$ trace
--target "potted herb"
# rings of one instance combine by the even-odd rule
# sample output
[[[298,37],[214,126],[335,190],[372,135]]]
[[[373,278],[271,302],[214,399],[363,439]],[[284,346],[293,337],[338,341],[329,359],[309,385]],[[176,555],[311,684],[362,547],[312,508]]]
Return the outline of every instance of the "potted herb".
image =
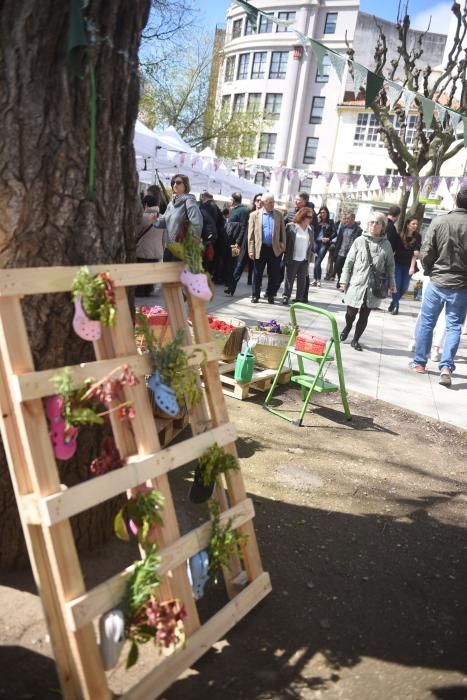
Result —
[[[87,267],[82,267],[75,276],[71,289],[75,306],[75,313],[73,321],[73,327],[78,336],[88,341],[99,340],[101,333],[101,325],[110,326],[114,325],[116,320],[116,314],[114,285],[109,273],[99,273],[93,276]]]
[[[122,507],[114,518],[114,530],[117,537],[122,540],[129,541],[130,537],[129,530],[136,536],[141,547],[147,551],[155,544],[159,528],[162,524],[161,510],[162,510],[164,499],[160,492],[147,486],[142,486]]]
[[[205,301],[209,301],[213,295],[212,291],[209,285],[208,277],[204,271],[202,261],[202,254],[204,249],[204,245],[201,239],[193,233],[190,226],[182,241],[172,243],[167,246],[170,251],[179,259],[185,262],[185,266],[180,276],[181,281],[191,294]]]
[[[162,649],[175,649],[184,643],[185,636],[183,622],[187,612],[179,600],[160,601],[155,598],[155,593],[160,583],[157,570],[161,560],[154,545],[148,552],[144,560],[136,563],[128,580],[123,607],[126,621],[125,628],[126,636],[131,645],[127,659],[126,668],[130,668],[137,662],[139,654],[139,646],[153,640],[155,645]]]
[[[196,369],[188,364],[189,359],[183,349],[183,332],[179,329],[173,341],[163,346],[156,341],[151,331],[150,325],[144,315],[138,314],[138,323],[137,332],[143,334],[146,347],[150,357],[153,373],[148,380],[148,386],[153,392],[156,405],[160,410],[169,415],[174,416],[180,413],[180,407],[186,402],[189,409],[202,399],[202,391]]]
[[[240,554],[248,539],[247,535],[242,534],[231,528],[234,521],[231,517],[223,528],[220,523],[220,507],[218,501],[212,500],[209,507],[212,524],[211,535],[208,547],[209,565],[208,571],[210,576],[214,575],[214,582],[217,582],[216,576],[219,570],[223,567],[230,569],[230,561],[233,556]]]
[[[194,475],[194,480],[190,490],[189,497],[192,502],[197,503],[202,503],[208,500],[212,495],[217,478],[222,474],[230,470],[238,470],[239,466],[237,458],[233,455],[224,451],[216,442],[200,456]]]

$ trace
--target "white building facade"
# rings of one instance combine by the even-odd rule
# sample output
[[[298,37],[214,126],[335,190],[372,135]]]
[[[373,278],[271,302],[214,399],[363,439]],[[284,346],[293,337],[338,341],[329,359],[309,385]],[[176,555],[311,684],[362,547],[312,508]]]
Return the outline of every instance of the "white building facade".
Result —
[[[258,139],[257,156],[253,161],[256,182],[275,193],[284,202],[301,188],[314,190],[311,171],[358,172],[377,175],[395,174],[395,168],[379,138],[373,114],[346,92],[354,89],[347,79],[340,81],[326,56],[321,71],[311,49],[304,50],[294,32],[281,28],[260,14],[255,33],[242,7],[233,2],[228,10],[223,62],[219,75],[217,100],[219,108],[236,111],[252,107],[272,115]],[[378,33],[375,18],[360,12],[358,1],[308,0],[298,3],[293,0],[256,0],[255,6],[278,19],[293,21],[294,27],[308,37],[314,38],[333,50],[345,53],[348,43],[355,51],[354,59],[371,70]],[[440,65],[446,48],[446,34],[427,33],[422,37],[425,51],[421,64]],[[393,23],[377,19],[388,39],[388,62],[394,57],[397,44],[397,30]],[[441,174],[459,176],[464,174],[465,155],[463,151],[444,165]],[[421,32],[409,31],[409,44],[417,42]],[[409,117],[409,124],[415,125],[415,111]]]

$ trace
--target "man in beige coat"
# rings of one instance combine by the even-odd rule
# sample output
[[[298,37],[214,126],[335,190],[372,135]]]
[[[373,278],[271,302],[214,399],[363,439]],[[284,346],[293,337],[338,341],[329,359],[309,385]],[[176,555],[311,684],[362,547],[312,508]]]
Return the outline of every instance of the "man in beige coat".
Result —
[[[266,292],[268,303],[273,304],[275,295],[280,283],[280,260],[285,249],[286,237],[283,215],[274,209],[275,200],[272,194],[267,193],[262,195],[263,207],[250,215],[248,230],[248,250],[249,256],[254,262],[252,298],[252,303],[258,303],[261,287],[262,278],[265,267],[267,266],[268,283]]]

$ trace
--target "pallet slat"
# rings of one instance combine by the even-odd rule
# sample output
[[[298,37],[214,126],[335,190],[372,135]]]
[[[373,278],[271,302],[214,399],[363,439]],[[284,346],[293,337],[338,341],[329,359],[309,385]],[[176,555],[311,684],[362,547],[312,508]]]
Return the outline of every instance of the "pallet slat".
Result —
[[[78,598],[68,603],[65,610],[68,627],[72,630],[76,630],[121,603],[125,590],[127,579],[133,569],[132,565]],[[206,547],[209,542],[211,523],[207,522],[179,538],[176,542],[161,549],[160,553],[161,561],[159,571],[162,576],[174,568],[184,564],[186,560]],[[254,508],[251,500],[247,499],[234,507],[223,512],[220,516],[220,524],[225,524],[231,517],[234,521],[232,527],[240,527],[254,518]]]

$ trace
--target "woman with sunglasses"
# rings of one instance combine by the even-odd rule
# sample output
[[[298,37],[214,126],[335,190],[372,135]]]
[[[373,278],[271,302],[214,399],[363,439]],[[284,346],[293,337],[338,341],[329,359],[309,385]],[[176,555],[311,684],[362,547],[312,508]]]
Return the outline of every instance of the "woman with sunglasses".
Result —
[[[397,291],[392,296],[392,300],[389,306],[388,311],[395,315],[399,314],[399,303],[401,298],[407,291],[409,287],[411,277],[414,273],[416,268],[416,261],[420,254],[421,242],[421,237],[418,232],[418,221],[416,217],[408,217],[405,222],[400,236],[395,229],[388,239],[391,245],[394,253],[395,261],[395,275],[397,286]]]
[[[189,179],[186,175],[176,174],[171,178],[171,184],[173,195],[172,200],[170,201],[164,214],[158,218],[154,225],[157,228],[167,228],[166,244],[175,242],[179,236],[183,235],[186,231],[188,224],[191,224],[193,232],[197,235],[201,237],[203,225],[203,218],[194,195],[190,193],[190,183]],[[168,249],[165,249],[163,260],[165,262],[178,260]]]
[[[308,207],[301,207],[294,216],[293,222],[286,225],[286,246],[284,254],[285,268],[285,277],[284,294],[281,301],[284,305],[288,304],[292,291],[295,279],[297,279],[296,299],[298,302],[305,301],[306,279],[308,274],[309,264],[312,260],[314,244],[314,235],[313,228],[311,224],[314,214],[312,209]]]
[[[334,222],[330,217],[329,209],[323,205],[318,212],[318,224],[315,245],[315,251],[316,255],[314,267],[314,280],[311,286],[315,286],[321,287],[322,267],[322,262],[330,246],[337,239],[337,234],[335,229]]]
[[[368,223],[368,231],[355,239],[347,255],[340,280],[346,294],[343,302],[347,304],[345,319],[347,323],[340,335],[340,340],[345,341],[351,331],[354,320],[358,317],[351,346],[358,351],[362,350],[359,340],[366,327],[371,310],[379,307],[384,299],[375,296],[371,290],[372,268],[379,277],[386,280],[389,293],[396,291],[394,271],[395,270],[394,257],[391,246],[385,235],[386,217],[381,213],[373,212]]]

